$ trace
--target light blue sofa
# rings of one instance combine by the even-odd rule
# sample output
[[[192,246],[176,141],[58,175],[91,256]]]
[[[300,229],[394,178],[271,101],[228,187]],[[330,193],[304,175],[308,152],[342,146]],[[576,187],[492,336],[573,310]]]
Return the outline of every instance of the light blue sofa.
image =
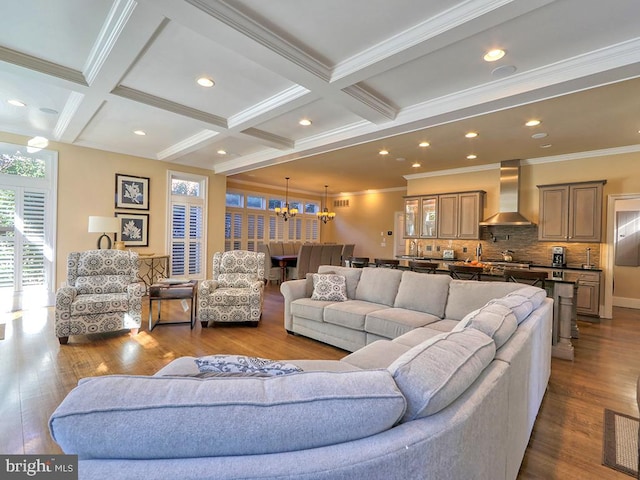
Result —
[[[339,360],[289,360],[303,371],[282,376],[197,378],[198,369],[193,357],[179,357],[152,377],[128,376],[104,376],[83,380],[67,397],[49,419],[52,435],[66,453],[78,453],[80,478],[93,479],[385,479],[515,479],[550,375],[552,302],[540,288],[529,287],[448,280],[446,307],[452,293],[463,303],[455,308],[468,312],[459,320],[436,321],[409,329],[392,339],[377,339]],[[395,298],[418,286],[425,299],[443,277],[418,273],[390,284],[386,269],[373,269],[379,272],[363,273],[365,285],[378,284],[378,299],[385,297],[384,289],[395,289]],[[349,312],[349,301],[368,302],[354,299],[360,279],[350,278],[351,297],[341,304]],[[283,292],[292,287],[307,292],[306,280],[283,283]],[[390,316],[396,323],[411,313],[398,311]],[[295,302],[305,297],[294,299],[287,292],[284,302]],[[472,287],[476,294],[455,295]],[[352,312],[348,320],[358,327]],[[351,308],[365,309],[361,302]],[[377,320],[379,331],[386,326]],[[481,297],[490,296],[478,306]]]

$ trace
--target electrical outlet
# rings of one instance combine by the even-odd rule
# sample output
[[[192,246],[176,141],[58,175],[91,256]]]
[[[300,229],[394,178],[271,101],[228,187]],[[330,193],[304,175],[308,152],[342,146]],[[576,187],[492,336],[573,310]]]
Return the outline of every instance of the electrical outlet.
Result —
[[[467,247],[463,247],[463,253],[467,253]]]
[[[440,250],[440,246],[436,246],[436,251],[439,252]]]
[[[427,245],[426,248],[427,251],[432,251],[432,247],[431,245]]]

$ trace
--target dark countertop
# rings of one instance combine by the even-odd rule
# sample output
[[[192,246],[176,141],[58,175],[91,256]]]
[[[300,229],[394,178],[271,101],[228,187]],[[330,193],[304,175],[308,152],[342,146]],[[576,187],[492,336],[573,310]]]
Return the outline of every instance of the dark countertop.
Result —
[[[602,269],[598,268],[583,268],[579,265],[567,265],[562,267],[558,267],[550,265],[532,264],[531,263],[530,268],[546,268],[556,270],[565,270],[593,272],[602,272]]]

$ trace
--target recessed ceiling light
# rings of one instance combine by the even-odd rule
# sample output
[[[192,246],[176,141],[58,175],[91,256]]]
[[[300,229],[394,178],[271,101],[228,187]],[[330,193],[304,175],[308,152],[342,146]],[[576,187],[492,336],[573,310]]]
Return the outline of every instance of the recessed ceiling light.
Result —
[[[197,79],[197,83],[201,86],[206,87],[210,87],[214,86],[215,83],[214,82],[211,78],[205,77],[201,77]]]
[[[467,138],[476,138],[479,134],[476,132],[469,132],[465,134],[466,139]]]
[[[541,133],[536,133],[531,136],[531,137],[535,139],[539,139],[544,138],[548,136],[548,134],[544,132],[539,132]]]
[[[57,110],[50,108],[44,107],[39,108],[39,110],[43,113],[47,114],[56,115],[59,113]]]
[[[540,148],[549,148],[553,145],[551,144],[543,144],[545,145],[541,145]]]
[[[21,107],[25,107],[26,105],[25,103],[19,100],[15,99],[12,99],[8,100],[8,103],[14,106]]]
[[[419,162],[415,162],[412,164],[412,168],[417,168],[421,167],[421,164]]]
[[[420,143],[419,142],[419,147],[429,147],[430,145],[430,143],[425,141]]]
[[[300,125],[305,126],[310,126],[312,123],[312,121],[308,119],[301,119],[299,122]]]
[[[145,136],[146,134],[146,132],[142,130],[135,130],[133,133],[139,136]]]
[[[389,153],[389,151],[385,149],[383,149],[379,151],[379,154],[382,155],[388,155]]]
[[[398,157],[397,156],[396,161],[400,162],[404,162],[406,159],[402,157]]]
[[[221,149],[216,152],[220,155],[225,155],[228,153],[223,149]]]
[[[527,121],[525,124],[525,126],[531,127],[540,125],[541,123],[541,121],[536,119],[534,119]]]
[[[490,62],[496,61],[504,57],[505,53],[506,53],[504,50],[500,49],[495,49],[488,51],[483,57],[485,61]]]
[[[470,160],[476,159],[478,157],[474,154],[471,154],[466,157],[466,158]]]

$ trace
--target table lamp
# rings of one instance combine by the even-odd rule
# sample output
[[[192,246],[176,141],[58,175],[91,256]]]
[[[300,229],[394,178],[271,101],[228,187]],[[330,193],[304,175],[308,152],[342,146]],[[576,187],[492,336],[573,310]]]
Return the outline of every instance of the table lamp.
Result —
[[[106,233],[114,233],[119,231],[120,227],[120,220],[115,217],[89,216],[88,232],[93,233],[98,233],[102,232],[102,234],[98,239],[96,248],[101,249],[101,245],[102,239],[106,237],[107,241],[107,249],[111,249],[112,243],[111,239]]]

